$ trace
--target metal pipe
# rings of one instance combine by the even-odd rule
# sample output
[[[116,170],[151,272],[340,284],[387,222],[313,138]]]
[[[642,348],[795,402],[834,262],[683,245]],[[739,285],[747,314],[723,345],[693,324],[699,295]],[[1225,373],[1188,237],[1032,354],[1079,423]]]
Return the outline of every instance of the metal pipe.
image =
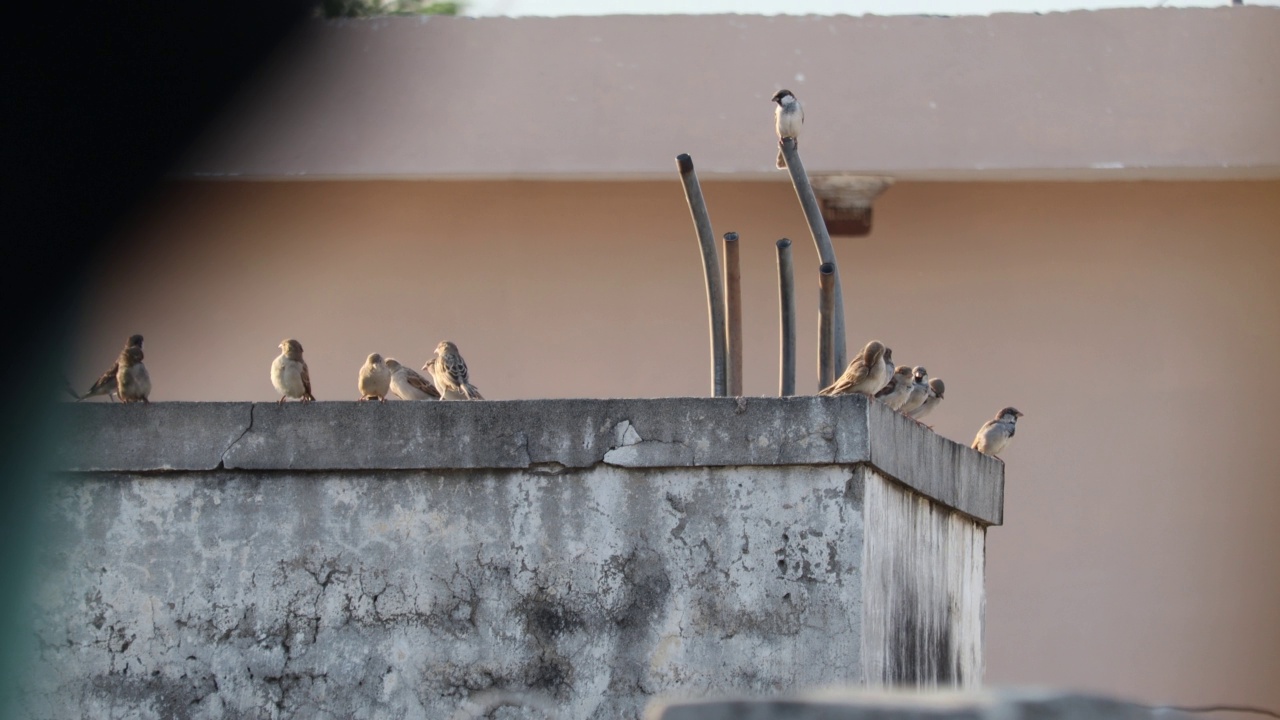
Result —
[[[738,236],[737,232],[728,232],[723,236],[724,280],[726,311],[726,344],[728,355],[726,384],[729,397],[739,397],[743,395],[743,361],[741,279]]]
[[[796,343],[794,279],[790,239],[783,238],[776,242],[778,259],[780,312],[780,397],[795,396],[796,370]]]
[[[689,154],[679,154],[676,159],[686,197],[695,226],[704,266],[710,323],[710,333],[712,360],[712,388],[714,397],[723,397],[727,395],[726,375],[726,337],[723,292],[720,282],[719,267],[710,219],[698,180],[694,171],[693,162]]]
[[[781,140],[781,149],[798,198],[801,204],[821,261],[835,266],[834,279],[833,354],[834,366],[843,368],[846,364],[845,313],[841,281],[834,251],[821,210],[799,155],[794,137]]]
[[[821,265],[819,269],[820,307],[818,340],[818,391],[834,383],[833,344],[834,337],[833,328],[835,317],[835,265],[828,262]]]

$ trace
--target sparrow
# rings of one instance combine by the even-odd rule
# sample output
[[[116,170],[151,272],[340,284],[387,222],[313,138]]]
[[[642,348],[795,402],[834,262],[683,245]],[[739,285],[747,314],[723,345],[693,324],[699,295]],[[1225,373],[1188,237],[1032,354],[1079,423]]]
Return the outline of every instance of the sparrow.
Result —
[[[896,368],[892,377],[882,390],[876,393],[875,397],[883,402],[895,411],[899,410],[910,395],[913,385],[913,369],[907,366],[901,365]]]
[[[384,362],[391,373],[390,385],[391,391],[403,400],[425,400],[440,399],[440,394],[429,379],[408,367],[404,366],[393,358],[386,358]]]
[[[302,356],[303,349],[299,341],[292,339],[285,339],[278,345],[282,352],[273,362],[271,368],[271,380],[274,387],[281,395],[277,404],[283,404],[287,398],[296,398],[304,402],[314,401],[312,393],[308,367]]]
[[[376,399],[380,402],[385,402],[385,396],[390,392],[392,372],[385,364],[382,356],[376,352],[368,356],[358,375],[358,389],[361,394],[360,401]]]
[[[898,411],[908,415],[920,407],[928,396],[929,390],[927,370],[923,367],[918,366],[914,368],[911,387],[908,395],[901,405]]]
[[[1024,414],[1012,407],[1006,407],[1000,411],[994,419],[986,422],[978,432],[971,447],[986,455],[996,456],[1007,447],[1015,433],[1017,419]]]
[[[929,389],[927,397],[921,405],[913,411],[907,413],[909,417],[919,420],[931,412],[943,398],[945,390],[945,385],[940,378],[931,378],[928,384]]]
[[[880,388],[876,388],[876,393],[888,385],[896,369],[896,365],[892,358],[892,349],[886,346],[884,354],[884,363],[885,367],[884,380]]]
[[[802,106],[796,97],[789,90],[781,89],[770,99],[778,105],[775,111],[775,127],[780,143],[783,138],[790,138],[797,139],[804,117]],[[783,169],[787,167],[781,148],[779,148],[776,163],[777,169]]]
[[[431,373],[435,386],[440,393],[443,400],[483,400],[476,387],[470,384],[467,366],[454,342],[444,341],[437,346],[434,357],[424,365],[423,370]]]
[[[113,399],[118,389],[117,375],[119,364],[119,360],[101,375],[84,395],[77,395],[77,401],[100,395],[105,395]],[[125,349],[132,347],[141,348],[143,343],[143,335],[133,335],[126,342]]]
[[[858,393],[870,396],[875,394],[878,389],[884,386],[886,374],[883,359],[886,348],[880,341],[873,340],[866,345],[850,362],[844,373],[831,385],[821,390],[818,394],[824,396]]]
[[[124,349],[120,355],[117,364],[117,393],[121,401],[126,403],[139,402],[149,403],[148,397],[151,390],[151,382],[148,371],[143,363],[144,355],[141,346],[129,346]]]

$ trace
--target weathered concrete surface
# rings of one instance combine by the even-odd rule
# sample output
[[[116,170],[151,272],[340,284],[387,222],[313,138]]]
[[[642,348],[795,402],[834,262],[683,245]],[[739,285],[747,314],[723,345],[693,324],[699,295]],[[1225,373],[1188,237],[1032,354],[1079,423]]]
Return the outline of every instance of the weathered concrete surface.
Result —
[[[64,533],[46,548],[37,632],[43,651],[28,698],[31,718],[135,715],[142,718],[265,717],[449,717],[469,694],[490,689],[527,689],[552,699],[568,718],[635,718],[650,695],[661,691],[781,693],[801,685],[859,682],[862,511],[851,467],[704,468],[636,471],[605,466],[548,477],[523,471],[459,473],[381,472],[259,476],[236,471],[154,478],[100,475],[64,481],[48,521]]]
[[[76,471],[141,471],[208,470],[218,467],[227,451],[250,427],[252,405],[248,403],[161,403],[139,404],[107,403],[62,403],[59,408],[63,436],[55,440],[53,461],[57,466]]]
[[[910,682],[919,685],[976,683],[981,676],[982,562],[986,523],[1000,516],[981,500],[1000,497],[1002,470],[963,447],[943,461],[909,460],[911,452],[940,452],[931,432],[912,423],[899,428],[860,398],[651,400],[289,405],[183,404],[68,406],[70,436],[59,455],[71,470],[58,475],[44,525],[57,531],[41,549],[36,636],[41,649],[22,697],[27,717],[256,718],[296,717],[442,718],[493,693],[515,693],[527,707],[500,717],[542,717],[536,705],[553,705],[562,718],[637,718],[654,695],[777,694],[817,685]],[[912,476],[882,474],[873,463],[878,456],[902,474],[923,466],[944,474],[918,485],[985,482],[985,492],[952,491],[965,508],[956,510],[911,490]]]
[[[57,456],[68,471],[144,471],[213,468],[273,470],[526,469],[553,472],[562,467],[585,468],[604,463],[625,467],[768,466],[871,463],[898,480],[987,524],[1000,524],[1003,498],[1003,465],[865,400],[862,396],[830,398],[688,398],[371,404],[350,402],[287,403],[155,403],[143,409],[102,404],[65,406],[67,424],[77,430],[64,438]]]
[[[655,702],[646,713],[646,720],[1046,720],[1186,720],[1192,715],[1168,709],[1154,708],[1103,697],[1038,690],[1015,690],[976,692],[944,691],[921,693],[907,691],[891,692],[846,690],[813,693],[793,698],[762,700],[716,700],[697,702]]]
[[[983,665],[983,645],[985,533],[980,524],[896,483],[884,480],[866,465],[860,469],[864,491],[865,542],[861,572],[864,581],[862,650],[864,683],[871,686],[937,687],[942,686],[979,687]]]

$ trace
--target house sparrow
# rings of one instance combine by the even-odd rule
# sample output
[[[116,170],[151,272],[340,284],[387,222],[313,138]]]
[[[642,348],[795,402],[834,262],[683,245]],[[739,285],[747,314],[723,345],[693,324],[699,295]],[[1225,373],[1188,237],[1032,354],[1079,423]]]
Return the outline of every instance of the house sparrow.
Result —
[[[302,356],[303,348],[297,340],[287,339],[278,344],[283,353],[275,359],[271,367],[271,380],[274,387],[281,395],[277,405],[283,404],[287,398],[296,398],[306,403],[314,400],[312,393],[308,367]]]
[[[917,365],[913,372],[913,381],[908,395],[899,407],[899,411],[908,415],[920,407],[928,396],[929,390],[927,370],[923,367]]]
[[[972,445],[973,448],[984,454],[996,456],[1007,447],[1015,433],[1017,419],[1024,414],[1012,407],[1006,407],[1000,411],[994,419],[986,422],[978,432]]]
[[[454,343],[444,340],[436,348],[434,358],[424,365],[423,370],[431,373],[435,386],[440,393],[443,400],[483,400],[475,386],[470,384],[467,366]]]
[[[430,380],[412,369],[403,365],[393,358],[387,358],[384,362],[391,374],[390,385],[391,391],[404,400],[425,400],[440,399],[440,394]]]
[[[884,354],[884,366],[885,364],[884,380],[880,387],[875,390],[873,394],[878,392],[888,385],[896,369],[896,365],[892,358],[892,349],[886,346]]]
[[[770,99],[778,105],[775,111],[775,128],[780,142],[784,138],[796,138],[798,147],[798,136],[804,117],[802,106],[796,97],[789,90],[781,89]],[[787,167],[781,148],[779,148],[776,163],[777,169],[783,169]]]
[[[909,417],[919,420],[932,411],[940,402],[944,398],[945,385],[941,379],[937,378],[931,378],[928,384],[929,389],[927,397],[921,405],[913,411],[907,413]]]
[[[821,390],[818,394],[824,396],[858,393],[871,396],[885,384],[885,367],[882,359],[886,349],[882,343],[872,340],[850,362],[844,373],[831,385]]]
[[[151,382],[148,371],[143,363],[144,355],[141,346],[128,346],[122,352],[117,363],[117,393],[121,401],[127,403],[140,401],[146,403],[150,403],[148,397],[151,390]]]
[[[875,397],[883,402],[895,411],[899,410],[911,393],[913,386],[913,369],[907,366],[901,365],[896,368],[892,377],[882,390],[876,393]]]
[[[84,395],[77,395],[77,401],[100,395],[105,395],[113,399],[118,389],[117,375],[119,364],[119,360],[101,375]],[[143,343],[143,335],[133,335],[127,341],[124,349],[135,347],[141,348]]]
[[[376,399],[380,402],[385,402],[385,396],[390,392],[392,372],[385,364],[382,356],[376,352],[368,356],[358,375],[358,389],[361,394],[360,401]]]

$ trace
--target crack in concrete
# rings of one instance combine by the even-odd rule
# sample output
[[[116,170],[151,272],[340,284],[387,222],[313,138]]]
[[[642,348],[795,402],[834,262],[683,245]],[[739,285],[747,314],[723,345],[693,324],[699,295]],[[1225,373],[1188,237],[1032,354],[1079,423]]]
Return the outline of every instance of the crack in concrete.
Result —
[[[249,421],[246,427],[236,438],[231,441],[221,454],[218,465],[213,469],[220,470],[226,469],[226,460],[227,456],[236,445],[253,429],[254,419],[254,410],[257,403],[249,403]]]

